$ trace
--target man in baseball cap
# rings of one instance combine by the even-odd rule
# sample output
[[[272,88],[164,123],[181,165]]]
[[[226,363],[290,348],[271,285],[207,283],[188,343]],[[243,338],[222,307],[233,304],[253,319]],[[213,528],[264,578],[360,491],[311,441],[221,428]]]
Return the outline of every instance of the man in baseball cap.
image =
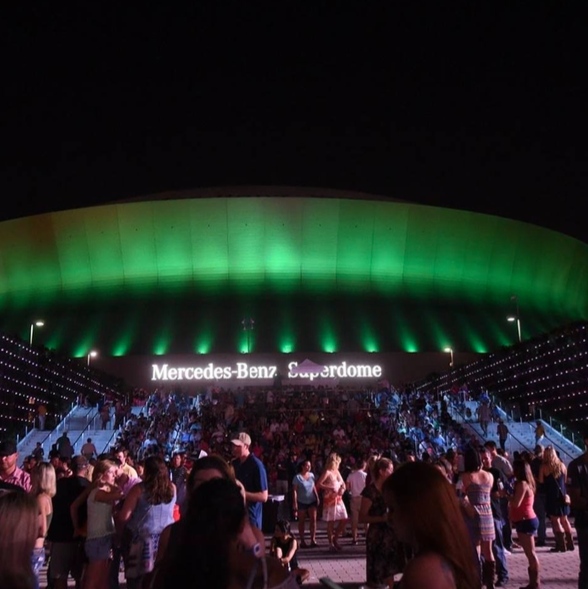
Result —
[[[260,529],[262,528],[262,503],[266,502],[268,498],[268,486],[266,470],[262,462],[254,455],[250,452],[251,440],[250,436],[246,432],[241,432],[232,440],[233,448],[233,455],[235,459],[232,464],[235,471],[236,477],[244,486],[249,518],[250,523]]]
[[[30,475],[22,470],[17,465],[18,454],[16,444],[12,441],[0,441],[0,482],[11,485],[15,485],[21,488],[28,493],[31,489]]]

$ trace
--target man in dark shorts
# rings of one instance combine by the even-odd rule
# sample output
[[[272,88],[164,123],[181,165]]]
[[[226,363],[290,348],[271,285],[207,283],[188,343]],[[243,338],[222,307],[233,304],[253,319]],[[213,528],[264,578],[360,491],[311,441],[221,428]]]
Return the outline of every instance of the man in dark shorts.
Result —
[[[53,500],[53,517],[48,532],[47,540],[51,543],[51,560],[48,575],[55,589],[66,589],[68,577],[70,572],[75,581],[77,589],[79,588],[84,560],[82,539],[74,537],[74,528],[69,509],[75,500],[90,483],[85,476],[88,466],[88,460],[82,456],[77,456],[72,459],[71,467],[74,474],[70,477],[57,480],[57,492]],[[80,525],[86,522],[85,505],[80,511]]]
[[[567,490],[571,500],[571,506],[575,512],[575,525],[577,533],[580,562],[580,566],[578,584],[578,589],[588,589],[588,430],[585,430],[583,435],[584,441],[587,451],[569,464],[567,479]]]

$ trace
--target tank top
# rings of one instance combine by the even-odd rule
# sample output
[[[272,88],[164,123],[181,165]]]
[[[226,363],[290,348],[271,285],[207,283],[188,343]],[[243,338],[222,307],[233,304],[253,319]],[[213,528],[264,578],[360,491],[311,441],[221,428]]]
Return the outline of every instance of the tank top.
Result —
[[[95,496],[98,488],[91,491],[87,501],[87,539],[91,539],[100,538],[114,534],[115,531],[112,510],[112,504],[100,502],[95,500]]]
[[[511,518],[513,522],[532,519],[536,517],[536,515],[533,509],[534,497],[534,493],[528,487],[521,503],[518,507],[512,506],[511,511]]]
[[[129,530],[143,537],[152,534],[160,534],[166,526],[174,523],[173,512],[176,501],[175,493],[170,502],[164,504],[154,505],[149,503],[146,495],[143,483],[141,483],[142,492],[139,498],[136,506],[127,525]]]

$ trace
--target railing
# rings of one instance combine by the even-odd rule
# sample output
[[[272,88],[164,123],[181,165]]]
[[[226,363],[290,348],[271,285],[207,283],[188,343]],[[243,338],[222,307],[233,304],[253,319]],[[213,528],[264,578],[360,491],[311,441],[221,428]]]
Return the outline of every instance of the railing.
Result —
[[[90,427],[90,425],[95,423],[96,419],[100,416],[97,408],[92,407],[89,411],[85,416],[87,420],[87,424],[82,430],[80,434],[72,444],[73,448],[82,439],[85,433]],[[95,415],[90,419],[88,419],[90,415],[95,409],[96,411]]]
[[[554,434],[561,438],[566,443],[570,443],[570,439],[563,433],[565,431],[570,433],[572,438],[571,443],[581,454],[583,450],[575,444],[574,437],[574,431],[562,422],[549,417],[551,423],[548,424],[543,414],[547,416],[550,414],[540,408],[535,410],[534,420],[539,420]],[[573,460],[575,457],[562,447],[561,443],[557,443],[546,435],[544,437],[557,449]],[[508,419],[509,415],[501,405],[500,399],[495,396],[491,396],[492,401],[500,411]],[[534,433],[535,426],[533,422],[525,422],[520,416],[519,423],[526,423]],[[524,448],[530,451],[519,439],[511,433],[512,437],[518,441]],[[561,433],[552,425],[554,421],[560,425]],[[510,414],[511,421],[515,421]]]
[[[59,430],[63,430],[68,418],[69,420],[77,407],[72,401],[71,405],[70,410],[65,416],[61,416],[61,419],[57,425],[51,430],[49,430],[48,434],[40,441],[43,447],[46,441],[55,433],[59,433]],[[27,427],[26,432],[24,437],[20,440],[17,434],[17,449],[22,448],[32,434],[35,430],[34,426],[29,432]]]
[[[458,415],[461,419],[461,423],[465,425],[469,425],[470,423],[467,419],[465,413],[461,411],[458,404],[450,401],[447,405],[448,411],[453,420],[460,422],[453,417],[452,412]],[[472,426],[469,431],[473,431],[476,436],[484,443],[486,441],[482,435]]]
[[[570,439],[572,444],[582,454],[584,451],[583,435],[579,431],[572,428],[560,419],[556,418],[548,411],[540,407],[535,407],[533,416],[535,420],[540,419],[546,426],[548,425],[552,432],[569,443]],[[581,445],[576,444],[577,441]]]
[[[498,408],[499,413],[501,413],[504,418],[506,418],[508,424],[509,416],[511,421],[517,423],[513,418],[513,414],[509,415],[506,411],[501,405],[500,400],[496,397],[492,395],[491,398],[492,403]],[[525,450],[531,454],[534,452],[531,449],[509,430],[509,435]],[[520,423],[524,423],[523,422],[521,417]]]
[[[543,438],[548,441],[553,448],[566,455],[572,461],[575,457],[564,449],[561,445],[557,444],[554,440],[550,439],[545,433]],[[534,423],[529,423],[527,424],[534,434],[535,428]]]
[[[111,443],[111,442],[115,436],[120,430],[120,425],[119,428],[115,429],[113,429],[113,432],[111,436],[103,448],[101,453],[106,453]]]

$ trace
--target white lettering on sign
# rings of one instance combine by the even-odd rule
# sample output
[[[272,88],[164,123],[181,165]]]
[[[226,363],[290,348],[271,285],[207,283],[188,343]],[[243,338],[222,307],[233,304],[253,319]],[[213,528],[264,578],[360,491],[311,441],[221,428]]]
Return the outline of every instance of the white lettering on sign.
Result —
[[[246,362],[237,362],[234,367],[228,366],[216,366],[211,362],[205,366],[171,367],[167,364],[160,365],[152,364],[152,381],[197,381],[201,380],[212,381],[236,379],[241,380],[273,380],[278,372],[277,366],[262,366],[250,365]],[[382,374],[382,367],[378,365],[361,365],[349,364],[345,361],[336,365],[323,366],[319,372],[295,373],[291,371],[299,365],[294,361],[288,364],[288,378],[293,379],[297,378],[314,380],[320,378],[380,378]]]
[[[304,378],[312,380],[316,378],[371,378],[380,378],[382,374],[382,367],[379,365],[355,365],[344,362],[338,365],[334,365],[324,366],[320,372],[306,373],[295,373],[291,371],[298,366],[298,362],[290,362],[288,365],[288,378]]]

